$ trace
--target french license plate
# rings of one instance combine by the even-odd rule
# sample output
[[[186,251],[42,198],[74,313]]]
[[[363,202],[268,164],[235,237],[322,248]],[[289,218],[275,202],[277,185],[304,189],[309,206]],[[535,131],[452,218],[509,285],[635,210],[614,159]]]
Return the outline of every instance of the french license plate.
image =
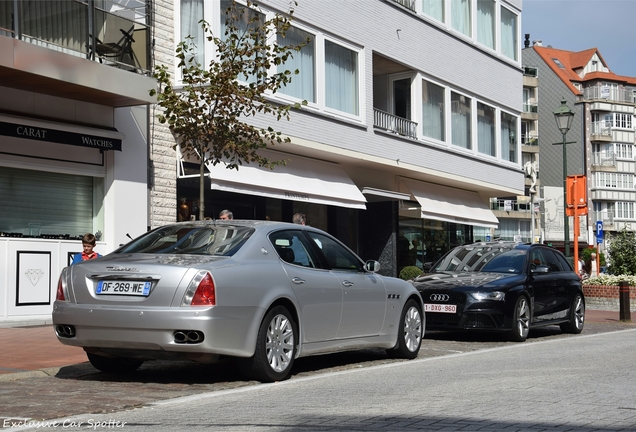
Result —
[[[151,282],[144,282],[124,281],[118,280],[114,281],[104,280],[100,280],[97,285],[96,290],[96,294],[105,295],[119,295],[142,296],[148,296],[150,292]]]
[[[457,305],[447,304],[425,304],[425,311],[427,312],[450,313],[456,313],[457,309]]]

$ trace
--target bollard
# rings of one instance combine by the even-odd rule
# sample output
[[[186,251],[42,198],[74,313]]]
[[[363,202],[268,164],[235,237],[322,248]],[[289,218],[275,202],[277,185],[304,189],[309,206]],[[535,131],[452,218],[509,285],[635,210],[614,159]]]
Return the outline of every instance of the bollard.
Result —
[[[628,281],[619,281],[619,313],[620,321],[631,322],[630,303],[630,290]]]

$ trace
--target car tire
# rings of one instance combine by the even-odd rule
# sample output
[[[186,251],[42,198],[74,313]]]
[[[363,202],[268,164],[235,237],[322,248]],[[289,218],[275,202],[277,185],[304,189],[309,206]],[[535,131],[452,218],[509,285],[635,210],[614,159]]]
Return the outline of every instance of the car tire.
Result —
[[[577,293],[574,297],[571,304],[569,321],[565,323],[560,324],[560,327],[563,333],[580,334],[584,326],[585,308],[585,304],[583,298],[581,294]]]
[[[106,373],[130,373],[136,371],[144,362],[143,360],[119,357],[108,357],[90,353],[86,353],[91,364],[97,369]]]
[[[531,315],[530,306],[527,297],[520,295],[515,304],[513,315],[512,326],[510,333],[510,340],[517,342],[524,342],[528,336],[530,327]]]
[[[260,326],[256,341],[255,354],[249,358],[241,361],[241,371],[247,376],[262,382],[270,382],[281,381],[289,377],[297,350],[298,331],[296,323],[287,309],[282,306],[276,306],[266,314]]]
[[[421,346],[422,340],[424,334],[425,322],[423,318],[421,307],[415,300],[411,299],[406,302],[401,314],[398,330],[398,338],[396,346],[387,352],[392,357],[397,358],[412,359],[417,357]]]

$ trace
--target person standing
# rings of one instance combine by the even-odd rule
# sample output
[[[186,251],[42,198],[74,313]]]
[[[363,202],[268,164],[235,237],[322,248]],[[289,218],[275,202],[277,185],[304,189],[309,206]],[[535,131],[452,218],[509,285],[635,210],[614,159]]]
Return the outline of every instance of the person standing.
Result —
[[[86,233],[82,238],[82,242],[83,252],[74,255],[72,264],[75,264],[84,261],[101,257],[101,255],[93,250],[96,244],[96,240],[95,236],[91,233]]]

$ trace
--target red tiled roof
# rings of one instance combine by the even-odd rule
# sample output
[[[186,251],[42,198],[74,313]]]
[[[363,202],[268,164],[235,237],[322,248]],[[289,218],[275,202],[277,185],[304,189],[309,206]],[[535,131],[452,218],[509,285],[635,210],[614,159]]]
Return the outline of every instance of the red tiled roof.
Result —
[[[618,81],[631,84],[636,84],[636,77],[626,77],[617,75],[612,72],[593,72],[587,73],[582,79],[574,70],[585,67],[595,53],[597,55],[605,67],[608,67],[597,48],[593,48],[578,52],[569,51],[540,46],[533,46],[535,51],[576,96],[581,94],[572,83],[575,82],[583,82],[600,79],[608,81]],[[555,59],[559,61],[565,68],[561,68],[556,64]]]

